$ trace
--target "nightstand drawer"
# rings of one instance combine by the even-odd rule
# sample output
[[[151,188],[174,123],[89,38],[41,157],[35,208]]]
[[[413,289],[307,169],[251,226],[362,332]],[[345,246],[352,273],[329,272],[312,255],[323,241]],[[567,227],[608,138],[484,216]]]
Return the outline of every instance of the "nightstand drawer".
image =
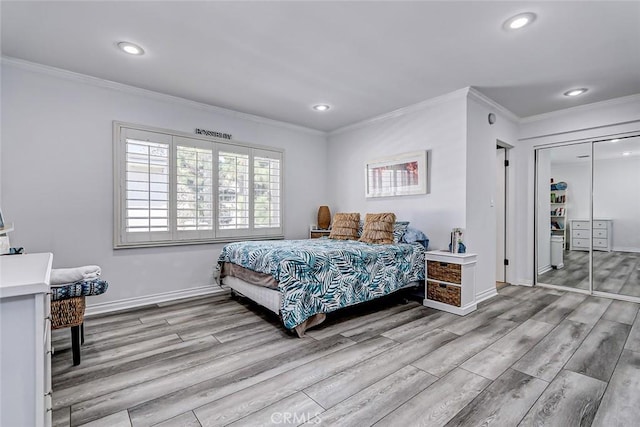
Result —
[[[457,284],[461,284],[461,265],[459,264],[450,263],[438,261],[427,261],[427,278],[440,281]]]
[[[310,231],[310,238],[313,239],[317,238],[328,237],[330,234],[330,230],[314,230]]]
[[[449,284],[427,281],[427,299],[458,307],[461,307],[461,287],[459,286]]]

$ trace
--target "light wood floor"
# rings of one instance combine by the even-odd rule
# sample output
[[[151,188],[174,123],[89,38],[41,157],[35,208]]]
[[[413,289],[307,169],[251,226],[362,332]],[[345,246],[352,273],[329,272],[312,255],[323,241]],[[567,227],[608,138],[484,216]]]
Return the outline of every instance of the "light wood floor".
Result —
[[[482,304],[477,311],[462,318],[395,297],[334,314],[323,325],[301,340],[285,333],[275,317],[249,303],[222,295],[160,305],[88,319],[81,366],[71,367],[69,330],[54,331],[53,384],[54,426],[85,425],[99,426],[216,426],[295,425],[304,424],[332,426],[494,425],[499,426],[633,426],[640,420],[640,320],[637,304],[545,289],[507,286],[499,291],[500,295]]]
[[[628,252],[613,252],[594,251],[593,270],[593,278],[594,290],[629,296],[640,297],[640,253]],[[560,269],[553,269],[538,276],[538,283],[543,283],[571,287],[585,290],[589,290],[589,253],[585,251],[564,251],[564,267]]]

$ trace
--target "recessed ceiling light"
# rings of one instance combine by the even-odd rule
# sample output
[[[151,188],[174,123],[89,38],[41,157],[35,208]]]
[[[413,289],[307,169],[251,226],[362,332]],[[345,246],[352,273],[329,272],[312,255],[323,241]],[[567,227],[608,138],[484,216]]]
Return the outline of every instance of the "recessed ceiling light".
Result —
[[[317,104],[312,107],[314,110],[322,112],[326,111],[330,109],[330,106],[326,104]]]
[[[610,140],[610,142],[615,143],[619,142],[621,140],[617,138]]]
[[[564,93],[565,96],[572,97],[578,96],[588,91],[588,89],[586,88],[577,88],[568,91]]]
[[[625,156],[630,156],[631,154],[631,152],[627,151],[628,152],[623,152],[622,155]]]
[[[133,43],[123,41],[117,44],[120,49],[126,53],[133,55],[143,55],[145,50],[141,47]]]
[[[522,13],[514,16],[506,20],[503,25],[503,28],[507,30],[515,30],[520,29],[534,22],[536,18],[536,14],[529,12],[525,12],[527,13]]]

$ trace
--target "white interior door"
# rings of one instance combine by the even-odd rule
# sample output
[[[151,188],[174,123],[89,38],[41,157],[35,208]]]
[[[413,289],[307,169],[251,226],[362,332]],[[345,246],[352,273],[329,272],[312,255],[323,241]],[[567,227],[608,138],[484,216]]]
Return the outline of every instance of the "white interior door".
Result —
[[[505,168],[506,152],[506,148],[498,147],[497,151],[496,196],[495,202],[496,212],[496,282],[505,282],[505,268],[504,261],[506,258],[505,252],[506,232],[506,205],[505,201],[506,197],[506,172]]]

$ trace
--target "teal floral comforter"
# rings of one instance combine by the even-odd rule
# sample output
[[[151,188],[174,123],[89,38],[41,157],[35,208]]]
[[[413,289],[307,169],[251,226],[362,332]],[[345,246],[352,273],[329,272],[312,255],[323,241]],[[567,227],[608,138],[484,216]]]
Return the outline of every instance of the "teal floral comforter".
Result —
[[[314,314],[325,313],[392,293],[413,281],[424,280],[424,247],[418,243],[408,244],[377,245],[358,242],[326,239],[239,242],[225,245],[217,263],[230,262],[255,271],[271,275],[277,282],[282,295],[281,315],[286,328],[292,329]]]

